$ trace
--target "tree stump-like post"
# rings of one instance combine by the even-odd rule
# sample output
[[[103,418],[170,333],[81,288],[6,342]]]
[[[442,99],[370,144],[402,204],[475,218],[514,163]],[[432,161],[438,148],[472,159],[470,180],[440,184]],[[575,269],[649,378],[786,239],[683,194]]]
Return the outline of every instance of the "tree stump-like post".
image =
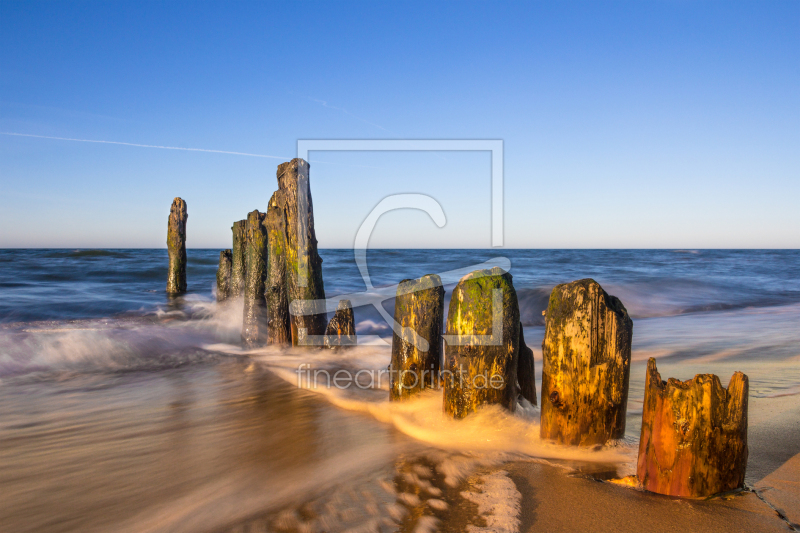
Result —
[[[432,274],[413,280],[407,279],[400,282],[396,293],[394,319],[402,332],[393,332],[390,373],[390,400],[402,400],[412,396],[427,388],[438,388],[441,355],[444,306],[444,290],[441,279],[438,275]]]
[[[461,279],[455,288],[450,302],[445,339],[445,357],[443,373],[444,391],[444,412],[456,418],[463,418],[485,404],[499,404],[512,411],[516,408],[518,392],[517,387],[517,374],[520,322],[517,295],[512,283],[512,276],[497,266],[489,270],[481,270],[470,273]]]
[[[266,343],[268,337],[267,330],[265,289],[266,273],[267,236],[263,224],[265,215],[256,210],[248,215],[246,227],[246,242],[245,265],[246,279],[245,286],[242,337],[245,346],[252,347]]]
[[[545,316],[546,329],[543,344],[543,366],[540,434],[543,439],[551,439],[563,444],[588,446],[605,444],[609,440],[624,437],[630,367],[633,324],[621,300],[607,294],[598,283],[589,278],[554,287]]]
[[[280,345],[291,344],[291,326],[287,295],[285,253],[286,246],[284,213],[278,202],[278,191],[271,198],[264,223],[267,234],[268,247],[267,258],[267,278],[265,290],[268,326],[268,343]]]
[[[533,405],[537,406],[537,397],[535,381],[535,364],[532,349],[525,344],[522,324],[520,322],[519,331],[519,353],[517,371],[517,377],[520,390],[520,395],[527,400]]]
[[[723,387],[718,377],[712,374],[701,374],[682,382],[673,378],[663,382],[657,369],[655,359],[648,360],[637,471],[639,483],[646,490],[660,494],[690,498],[703,498],[743,487],[748,456],[747,433],[749,381],[747,376],[740,372],[734,373],[727,388]]]
[[[313,207],[309,181],[310,167],[306,161],[296,157],[292,161],[278,165],[277,176],[280,194],[276,197],[284,213],[285,221],[285,256],[287,293],[291,318],[291,336],[293,345],[306,345],[306,335],[324,336],[327,324],[326,310],[324,304],[317,303],[325,299],[325,294],[322,275],[322,260],[318,253],[314,224]]]
[[[246,271],[246,228],[247,220],[242,220],[233,223],[232,230],[232,259],[231,282],[231,297],[239,297],[244,295]]]
[[[355,326],[354,314],[350,300],[346,299],[340,300],[336,311],[327,326],[325,337],[325,346],[332,349],[346,348],[357,344],[357,338]]]
[[[216,301],[221,302],[227,299],[231,296],[231,281],[232,259],[232,253],[230,249],[227,249],[220,252],[219,264],[216,276]]]
[[[186,224],[188,216],[186,202],[177,196],[172,203],[168,220],[168,231],[167,242],[169,262],[168,278],[166,292],[170,295],[177,295],[185,293],[187,289],[186,268],[187,259],[186,252]]]

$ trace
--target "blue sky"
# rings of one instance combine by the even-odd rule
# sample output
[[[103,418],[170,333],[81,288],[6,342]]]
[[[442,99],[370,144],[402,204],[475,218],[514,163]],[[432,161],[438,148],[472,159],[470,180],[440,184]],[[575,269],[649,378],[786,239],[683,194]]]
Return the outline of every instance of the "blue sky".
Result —
[[[197,2],[5,2],[0,3],[0,132],[293,157],[298,139],[503,139],[505,155],[504,220],[505,246],[516,248],[800,247],[800,2],[539,2],[530,3],[444,2],[207,3]],[[228,248],[231,223],[257,207],[263,210],[276,185],[275,168],[282,159],[0,135],[0,247],[164,247],[169,206],[174,196],[183,196],[189,207],[188,246]],[[404,192],[428,193],[440,202],[448,219],[440,230],[424,213],[406,210],[384,214],[369,243],[374,247],[491,247],[489,156],[485,153],[315,153],[310,156],[317,234],[321,247],[349,247],[366,215],[386,195]]]

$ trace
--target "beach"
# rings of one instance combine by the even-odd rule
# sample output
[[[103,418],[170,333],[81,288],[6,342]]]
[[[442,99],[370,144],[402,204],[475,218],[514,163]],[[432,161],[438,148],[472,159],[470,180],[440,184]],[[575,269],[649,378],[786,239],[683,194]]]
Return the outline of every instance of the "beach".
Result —
[[[318,370],[377,371],[389,364],[391,333],[374,310],[355,308],[360,346],[343,351],[269,347],[245,349],[240,344],[242,301],[217,304],[211,296],[217,251],[189,250],[189,294],[169,301],[163,296],[164,250],[66,251],[3,250],[0,254],[0,488],[0,524],[9,531],[251,532],[260,531],[604,531],[786,531],[798,522],[800,431],[800,256],[797,252],[717,251],[378,250],[368,256],[375,286],[506,256],[511,263],[526,339],[534,354],[537,390],[541,390],[543,327],[540,314],[549,291],[555,283],[591,276],[625,303],[635,323],[625,438],[602,450],[560,446],[539,440],[539,409],[523,401],[513,414],[493,405],[458,422],[442,415],[441,392],[431,390],[410,402],[388,402],[388,383],[342,389],[309,384],[297,371],[301,363]],[[661,376],[688,379],[699,373],[716,373],[725,386],[735,370],[749,375],[750,389],[746,490],[705,500],[684,500],[651,494],[613,481],[635,473],[647,358],[656,357]],[[349,250],[322,250],[326,292],[331,296],[365,290]]]

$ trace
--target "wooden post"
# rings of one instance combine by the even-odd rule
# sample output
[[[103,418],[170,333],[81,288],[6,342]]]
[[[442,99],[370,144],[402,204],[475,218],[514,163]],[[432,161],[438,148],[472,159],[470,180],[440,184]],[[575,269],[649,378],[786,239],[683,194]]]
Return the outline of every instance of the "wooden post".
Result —
[[[263,226],[264,215],[256,210],[248,215],[246,227],[246,242],[245,265],[246,276],[244,300],[242,339],[245,346],[252,347],[266,343],[268,337],[267,330],[265,292],[267,239],[266,232]]]
[[[598,283],[589,278],[567,284],[559,285],[553,289],[545,316],[546,329],[543,344],[543,370],[540,432],[543,439],[551,439],[564,444],[589,446],[605,444],[609,439],[619,439],[624,436],[630,367],[632,332],[633,323],[620,300],[607,294]]]
[[[325,336],[325,346],[334,349],[346,348],[357,344],[354,315],[350,300],[344,299],[340,300],[335,313],[328,324]]]
[[[519,331],[519,353],[517,371],[517,377],[521,396],[526,399],[533,405],[537,406],[537,397],[535,381],[535,364],[532,350],[525,343],[522,324],[520,322]]]
[[[518,302],[511,275],[495,266],[490,270],[476,271],[462,278],[454,289],[448,313],[444,368],[443,372],[444,390],[444,412],[456,418],[463,418],[485,404],[499,404],[512,411],[516,409],[517,395],[517,373],[520,324]]]
[[[396,330],[393,334],[390,373],[390,400],[402,400],[412,396],[427,388],[439,388],[440,361],[442,353],[442,339],[444,300],[444,290],[440,277],[434,274],[424,276],[416,280],[403,279],[398,286],[395,302],[394,320],[402,329],[399,335]]]
[[[734,373],[726,391],[716,374],[697,374],[693,379],[681,382],[673,378],[663,382],[657,369],[655,359],[648,360],[637,471],[639,482],[644,489],[661,494],[691,498],[701,498],[743,487],[748,456],[747,429],[749,380],[741,371]]]
[[[231,282],[231,297],[238,297],[244,295],[245,281],[246,261],[245,257],[246,249],[246,220],[234,222],[232,229],[232,259]]]
[[[220,252],[219,264],[216,276],[217,287],[216,296],[217,301],[220,302],[228,299],[231,295],[231,281],[232,259],[232,253],[230,249],[227,249]]]
[[[285,258],[288,300],[291,317],[292,345],[306,345],[304,335],[324,336],[327,324],[326,308],[316,302],[326,299],[322,275],[322,260],[318,254],[314,225],[313,206],[309,183],[310,165],[302,159],[296,158],[291,161],[278,166],[277,175],[279,190],[276,199],[284,214],[285,220]]]
[[[267,233],[268,248],[267,257],[267,279],[265,291],[267,309],[268,331],[268,343],[282,345],[291,344],[291,330],[288,304],[286,280],[285,250],[286,246],[284,213],[278,202],[278,191],[271,198],[264,223]]]
[[[188,216],[186,202],[177,196],[172,203],[168,220],[168,234],[167,241],[169,260],[168,278],[166,292],[171,295],[178,295],[186,292],[187,288],[186,271],[186,224]]]

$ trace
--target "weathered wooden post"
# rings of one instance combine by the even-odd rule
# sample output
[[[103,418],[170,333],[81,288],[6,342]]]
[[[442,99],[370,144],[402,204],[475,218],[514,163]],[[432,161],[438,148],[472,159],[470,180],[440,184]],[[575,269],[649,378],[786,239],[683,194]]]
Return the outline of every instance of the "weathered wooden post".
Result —
[[[438,275],[432,274],[413,280],[402,280],[398,286],[395,302],[394,320],[403,330],[393,332],[390,373],[390,400],[402,400],[412,396],[427,388],[438,388],[442,343],[444,292],[441,279]]]
[[[512,411],[516,409],[517,395],[517,372],[520,324],[518,302],[511,275],[498,267],[488,270],[475,271],[462,278],[454,289],[449,308],[445,341],[445,357],[443,374],[444,388],[444,412],[456,418],[463,418],[485,404],[499,404]]]
[[[701,374],[682,382],[673,378],[663,382],[657,369],[655,359],[648,360],[637,471],[639,482],[644,489],[661,494],[691,498],[701,498],[743,487],[748,456],[747,433],[749,381],[746,375],[740,372],[734,373],[726,390],[716,375]]]
[[[216,276],[216,298],[218,302],[228,299],[231,295],[231,281],[232,259],[232,253],[230,249],[227,249],[220,252],[219,264]]]
[[[310,165],[302,159],[296,158],[291,161],[278,166],[277,177],[280,193],[276,198],[284,213],[286,246],[284,255],[286,267],[287,293],[291,318],[292,345],[308,345],[307,335],[324,336],[327,323],[325,304],[318,303],[325,299],[325,295],[322,274],[322,260],[318,253],[314,224],[313,207],[309,179]]]
[[[619,439],[624,436],[630,367],[633,324],[621,300],[607,294],[598,283],[589,278],[554,287],[545,316],[546,329],[543,344],[543,367],[540,433],[543,439],[552,439],[564,444],[579,445],[601,445],[612,439]]]
[[[265,291],[267,238],[265,229],[263,225],[264,215],[256,210],[249,214],[246,223],[245,282],[244,305],[242,339],[245,345],[251,347],[266,343],[268,337],[267,329]]]
[[[285,250],[286,246],[284,213],[278,202],[279,192],[275,192],[270,202],[264,224],[266,229],[268,245],[267,260],[267,280],[265,290],[267,310],[268,330],[268,344],[291,344],[291,330],[288,304],[286,280]]]
[[[347,299],[340,300],[335,313],[328,324],[325,335],[325,346],[333,349],[346,348],[357,344],[354,315],[351,302]]]
[[[238,297],[244,294],[245,283],[246,261],[245,257],[246,251],[246,220],[234,222],[232,229],[232,259],[231,282],[231,297]]]
[[[520,322],[519,331],[519,353],[517,371],[517,377],[521,395],[533,405],[537,405],[537,398],[535,380],[535,364],[532,350],[525,343],[522,324]]]
[[[168,220],[168,234],[167,241],[169,260],[168,278],[166,292],[171,295],[176,295],[185,293],[187,289],[186,270],[187,257],[186,252],[186,224],[188,216],[186,202],[177,196],[172,203]]]

